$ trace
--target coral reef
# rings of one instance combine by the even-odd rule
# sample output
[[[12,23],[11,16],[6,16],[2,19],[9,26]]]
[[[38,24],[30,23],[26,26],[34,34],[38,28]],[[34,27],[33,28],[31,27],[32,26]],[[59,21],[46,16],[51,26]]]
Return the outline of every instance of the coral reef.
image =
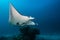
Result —
[[[12,38],[15,40],[35,40],[36,36],[36,35],[40,34],[40,32],[38,28],[35,28],[27,26],[28,27],[22,27],[18,30],[21,32],[16,38]]]

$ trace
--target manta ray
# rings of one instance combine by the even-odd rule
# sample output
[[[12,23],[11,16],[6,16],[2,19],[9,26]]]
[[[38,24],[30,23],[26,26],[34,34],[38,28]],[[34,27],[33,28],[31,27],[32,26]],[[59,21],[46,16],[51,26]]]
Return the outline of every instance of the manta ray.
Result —
[[[9,23],[13,24],[14,25],[22,26],[29,25],[36,25],[36,23],[31,20],[35,19],[36,18],[29,16],[27,16],[23,15],[16,10],[13,6],[14,5],[10,4],[9,11]]]

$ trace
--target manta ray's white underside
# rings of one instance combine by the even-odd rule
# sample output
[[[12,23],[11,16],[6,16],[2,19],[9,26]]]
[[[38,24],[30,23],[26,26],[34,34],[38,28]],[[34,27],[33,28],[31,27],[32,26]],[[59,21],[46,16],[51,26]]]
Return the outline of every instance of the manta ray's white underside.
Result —
[[[19,13],[17,11],[12,5],[13,4],[10,4],[9,17],[9,22],[14,25],[18,25],[22,26],[27,25],[35,25],[35,24],[32,20],[35,18],[31,17],[30,17],[22,15]]]

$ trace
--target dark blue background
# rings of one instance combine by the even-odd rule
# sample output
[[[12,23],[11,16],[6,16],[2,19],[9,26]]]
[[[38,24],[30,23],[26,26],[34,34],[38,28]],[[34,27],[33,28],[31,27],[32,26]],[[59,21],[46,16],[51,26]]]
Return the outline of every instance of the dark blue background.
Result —
[[[10,3],[16,8],[18,12],[24,15],[35,17],[35,21],[39,24],[39,29],[40,27],[41,34],[59,34],[60,32],[60,1],[58,0],[0,0],[0,36],[3,35],[15,35],[19,33],[18,28],[13,26],[12,25],[8,23],[9,13],[9,3]]]

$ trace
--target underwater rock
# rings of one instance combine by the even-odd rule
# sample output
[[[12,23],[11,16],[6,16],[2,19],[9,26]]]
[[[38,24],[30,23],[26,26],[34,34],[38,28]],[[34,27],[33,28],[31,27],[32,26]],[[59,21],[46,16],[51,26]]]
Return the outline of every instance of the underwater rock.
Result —
[[[38,28],[35,28],[27,26],[28,27],[22,27],[18,30],[22,33],[17,36],[17,40],[35,40],[36,36],[36,35],[40,34],[40,32]]]

